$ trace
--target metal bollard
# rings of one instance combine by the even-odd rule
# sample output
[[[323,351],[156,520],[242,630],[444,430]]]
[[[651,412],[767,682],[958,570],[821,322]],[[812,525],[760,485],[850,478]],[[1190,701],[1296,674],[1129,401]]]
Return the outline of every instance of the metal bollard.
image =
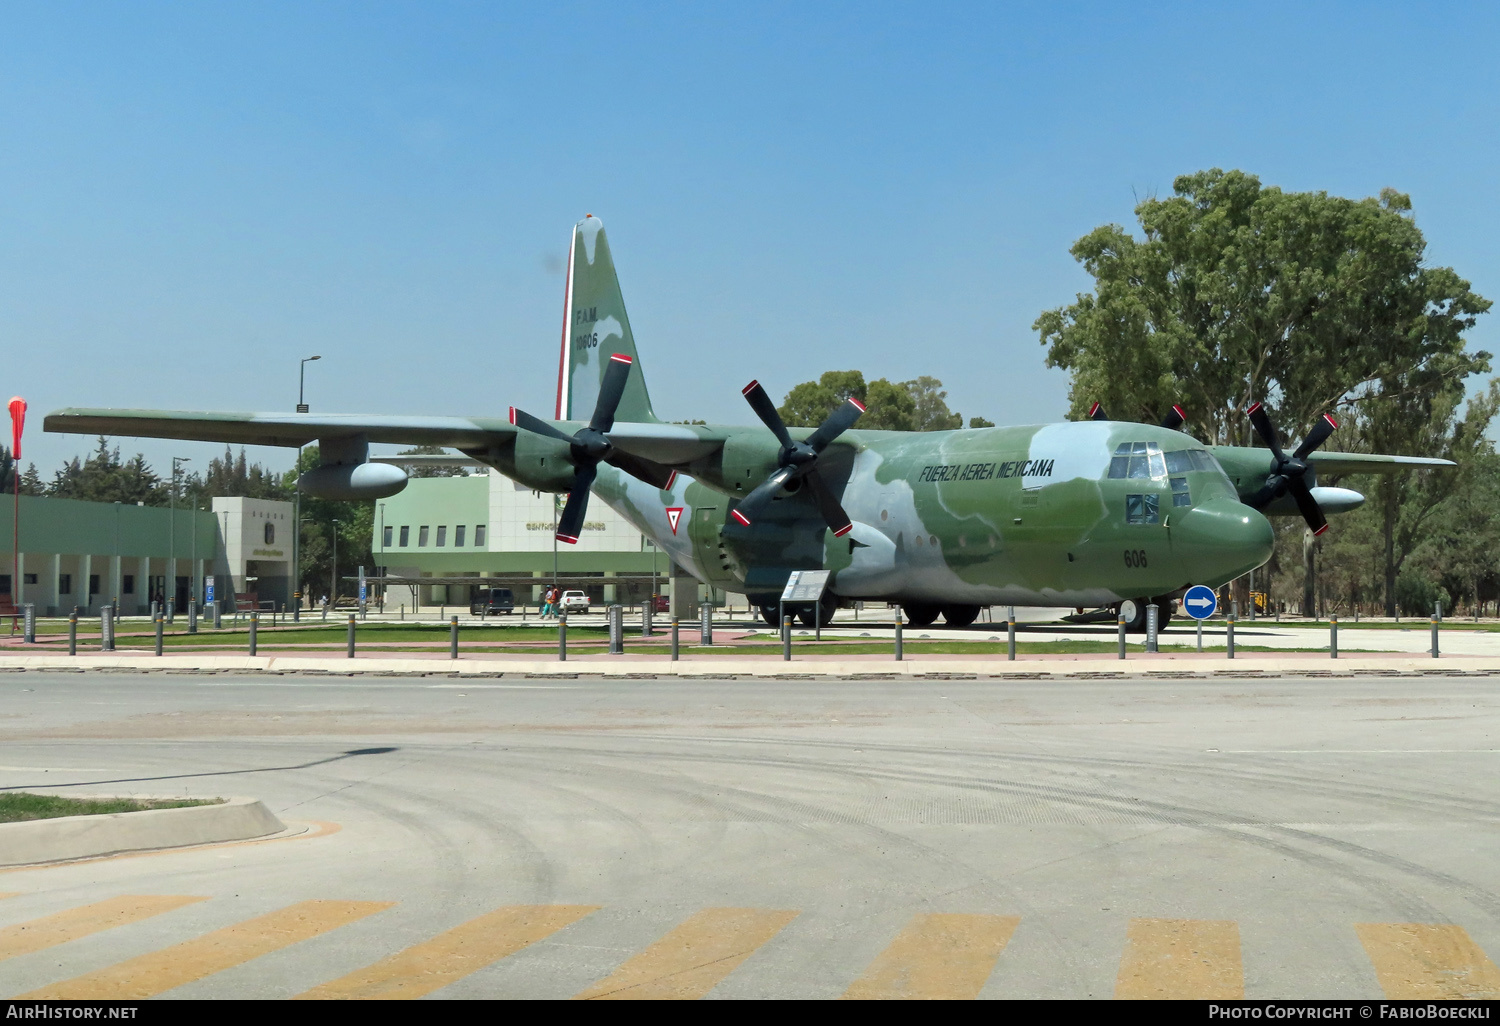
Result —
[[[347,620],[347,628],[346,657],[351,659],[355,658],[356,652],[356,617],[354,613],[349,613]]]
[[[608,624],[609,654],[623,654],[623,606],[615,604],[608,607],[607,620]]]
[[[175,598],[173,599],[168,599],[166,603],[166,621],[169,623],[175,623]]]
[[[259,615],[258,611],[250,611],[249,616],[248,653],[252,657],[257,654],[258,640],[258,621]]]
[[[154,622],[159,610],[159,604],[157,600],[152,600],[150,604],[150,617]]]
[[[1127,649],[1126,633],[1127,631],[1127,622],[1122,610],[1118,616],[1118,658],[1122,660],[1126,659]]]
[[[163,634],[164,620],[162,615],[159,613],[155,621],[155,655],[159,657],[163,655]]]
[[[111,609],[107,607],[101,611],[101,651],[114,651],[115,618]],[[77,615],[76,606],[73,615]]]
[[[1235,659],[1235,632],[1236,614],[1232,611],[1227,618],[1227,659]]]
[[[450,617],[450,659],[457,660],[459,652],[459,619],[457,615]]]
[[[1016,624],[1014,606],[1008,607],[1007,622],[1008,659],[1012,661],[1016,659]]]
[[[198,631],[198,610],[196,601],[190,601],[188,608],[188,634],[196,634]]]
[[[35,643],[35,605],[27,602],[23,607],[23,642],[28,643]]]
[[[69,617],[68,646],[68,653],[71,657],[77,654],[77,633],[78,615],[76,611]],[[104,617],[108,617],[108,606],[104,611]]]
[[[674,615],[671,619],[671,626],[670,659],[676,662],[679,658],[679,618]]]
[[[222,625],[222,605],[216,601],[212,605],[212,609],[213,625],[216,630],[221,629]]]
[[[1155,653],[1159,651],[1158,644],[1159,607],[1155,602],[1147,605],[1147,629],[1146,652]]]
[[[712,607],[709,602],[705,602],[700,605],[700,645],[709,646],[713,645],[712,628]]]
[[[903,648],[903,622],[901,608],[897,607],[894,620],[895,632],[894,639],[894,655],[895,661],[903,661],[904,657]]]
[[[1431,656],[1435,659],[1439,657],[1439,627],[1440,619],[1438,615],[1434,615],[1431,619]]]
[[[1330,627],[1330,659],[1338,659],[1338,618],[1336,614],[1332,614],[1329,619]]]
[[[566,614],[562,614],[558,616],[558,657],[559,661],[566,661],[567,655],[567,625]]]
[[[653,595],[643,607],[642,637],[650,637],[654,636],[654,610],[655,600]]]
[[[786,661],[791,661],[791,628],[792,618],[789,616],[784,616],[782,626],[783,659]]]

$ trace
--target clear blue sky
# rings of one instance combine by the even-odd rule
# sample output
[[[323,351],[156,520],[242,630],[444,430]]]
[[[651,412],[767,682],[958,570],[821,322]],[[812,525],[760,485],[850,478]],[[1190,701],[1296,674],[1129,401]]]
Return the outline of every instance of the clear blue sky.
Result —
[[[1279,186],[1365,197],[1388,185],[1410,193],[1434,263],[1451,266],[1499,300],[1496,6],[893,4],[98,3],[8,1],[0,14],[0,392],[27,396],[33,417],[25,453],[46,475],[92,440],[41,434],[40,415],[63,405],[290,410],[299,357],[312,354],[307,395],[316,412],[501,414],[512,403],[545,414],[553,401],[567,231],[587,211],[605,219],[659,414],[751,422],[737,390],[754,376],[776,394],[827,369],[860,368],[873,377],[939,376],[955,409],[1010,424],[1056,419],[1064,412],[1065,375],[1047,369],[1031,321],[1089,285],[1067,248],[1097,223],[1129,223],[1137,197],[1169,193],[1173,176],[1211,166],[1244,168]],[[205,463],[214,446],[121,440],[162,469],[175,452]],[[1500,314],[1491,314],[1472,335],[1473,345],[1500,352]],[[281,450],[251,451],[286,467]]]

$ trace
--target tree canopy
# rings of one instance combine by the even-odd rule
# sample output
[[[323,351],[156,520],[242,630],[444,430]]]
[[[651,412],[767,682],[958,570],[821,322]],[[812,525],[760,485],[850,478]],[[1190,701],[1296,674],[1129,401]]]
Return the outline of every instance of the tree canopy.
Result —
[[[915,431],[953,430],[964,426],[962,415],[949,410],[941,380],[926,375],[898,384],[882,378],[867,383],[862,371],[827,371],[817,380],[798,384],[788,392],[779,411],[785,423],[793,427],[815,427],[847,399],[852,397],[865,405],[866,411],[856,426],[861,429]],[[994,426],[977,416],[971,426]]]

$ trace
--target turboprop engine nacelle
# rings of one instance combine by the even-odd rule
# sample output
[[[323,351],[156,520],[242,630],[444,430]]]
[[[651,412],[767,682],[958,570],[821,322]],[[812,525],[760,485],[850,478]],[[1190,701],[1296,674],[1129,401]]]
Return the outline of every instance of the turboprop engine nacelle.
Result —
[[[368,441],[365,436],[319,439],[319,450],[322,465],[299,476],[300,491],[315,497],[332,500],[352,500],[385,498],[400,492],[408,482],[407,474],[401,466],[368,462]]]

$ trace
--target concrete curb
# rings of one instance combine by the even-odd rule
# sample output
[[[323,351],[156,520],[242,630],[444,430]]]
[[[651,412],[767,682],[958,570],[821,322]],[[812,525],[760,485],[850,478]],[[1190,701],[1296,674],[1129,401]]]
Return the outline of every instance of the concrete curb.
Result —
[[[127,852],[180,847],[251,839],[283,832],[287,827],[256,798],[232,798],[220,804],[100,815],[64,817],[0,824],[0,866],[14,866],[83,859]]]
[[[458,659],[361,657],[356,659],[297,656],[258,657],[213,655],[121,656],[0,655],[0,671],[38,670],[191,673],[240,673],[524,678],[529,677],[843,677],[929,676],[934,675],[1055,678],[1145,676],[1500,675],[1500,657],[1472,656],[1351,655],[1335,660],[1315,654],[1245,653],[1233,661],[1221,655],[1135,653],[1126,660],[1098,656],[1021,658],[917,656],[898,663],[892,659],[800,656],[789,662],[773,657],[740,657],[687,654],[677,663],[663,657],[589,655],[567,660],[502,657],[474,657]]]

